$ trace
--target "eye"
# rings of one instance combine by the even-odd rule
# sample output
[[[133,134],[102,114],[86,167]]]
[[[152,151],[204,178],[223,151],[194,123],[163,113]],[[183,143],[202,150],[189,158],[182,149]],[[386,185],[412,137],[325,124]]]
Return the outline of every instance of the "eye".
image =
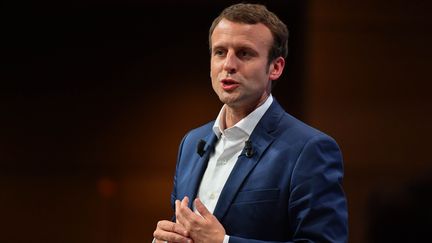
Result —
[[[247,51],[243,51],[245,50],[241,51],[239,52],[241,53],[239,53],[241,57],[245,57],[250,56],[250,53]]]
[[[255,53],[252,51],[248,49],[242,49],[237,52],[237,56],[242,59],[249,59],[255,56]]]
[[[224,56],[225,55],[225,51],[221,49],[215,49],[213,53],[214,56]]]

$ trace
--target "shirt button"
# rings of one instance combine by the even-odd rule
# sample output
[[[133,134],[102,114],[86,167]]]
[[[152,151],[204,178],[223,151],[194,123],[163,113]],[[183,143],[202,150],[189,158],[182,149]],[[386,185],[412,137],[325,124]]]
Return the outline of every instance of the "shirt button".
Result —
[[[209,198],[212,200],[216,199],[215,198],[215,194],[213,193],[211,193]]]

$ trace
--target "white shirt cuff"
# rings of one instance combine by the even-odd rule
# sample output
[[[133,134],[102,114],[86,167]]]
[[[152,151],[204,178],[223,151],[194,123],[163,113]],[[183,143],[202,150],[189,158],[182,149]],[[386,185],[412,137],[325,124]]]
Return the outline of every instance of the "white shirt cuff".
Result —
[[[228,243],[229,241],[229,237],[230,236],[226,235],[224,237],[223,243]]]
[[[154,237],[152,243],[155,243],[156,241],[156,239]],[[164,242],[167,243],[167,241]],[[225,242],[224,241],[224,243],[225,243]]]

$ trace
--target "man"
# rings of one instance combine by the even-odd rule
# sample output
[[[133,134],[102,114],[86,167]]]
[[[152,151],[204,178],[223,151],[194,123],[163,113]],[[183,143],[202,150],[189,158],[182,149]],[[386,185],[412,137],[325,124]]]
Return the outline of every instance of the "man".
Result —
[[[287,51],[288,30],[282,22],[262,5],[248,4],[238,4],[226,8],[210,27],[211,75],[213,89],[224,104],[216,120],[189,132],[184,138],[180,146],[171,201],[175,211],[175,219],[171,221],[163,220],[158,222],[154,235],[156,242],[216,242],[347,242],[347,213],[345,196],[341,185],[343,174],[341,153],[335,141],[328,136],[308,126],[286,113],[271,95],[272,83],[280,77],[284,68]]]

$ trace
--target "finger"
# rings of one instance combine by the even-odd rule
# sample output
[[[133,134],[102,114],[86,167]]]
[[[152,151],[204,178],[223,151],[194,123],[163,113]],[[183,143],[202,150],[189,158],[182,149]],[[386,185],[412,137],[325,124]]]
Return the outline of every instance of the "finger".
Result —
[[[174,224],[173,222],[166,220],[162,220],[157,223],[157,229],[163,230],[164,231],[168,231],[172,228],[172,224]]]
[[[213,216],[210,212],[201,201],[199,198],[194,199],[195,207],[200,214],[203,218],[208,219],[212,216]]]
[[[176,213],[177,216],[180,224],[184,226],[186,230],[192,230],[197,223],[201,220],[202,220],[202,217],[193,212],[187,205],[187,200],[183,200],[181,204]]]
[[[190,243],[193,241],[189,238],[172,232],[168,232],[159,230],[156,230],[153,235],[155,239],[161,241],[166,242],[166,241],[170,242],[183,243]]]
[[[181,215],[180,217],[179,212],[179,211],[181,204],[182,203],[178,200],[176,200],[175,203],[175,208],[176,222],[179,223],[180,223],[181,218],[180,220]]]
[[[174,233],[187,237],[189,236],[189,232],[180,224],[175,223],[170,221],[164,220],[163,221],[159,221],[157,225],[157,230],[159,230],[163,232],[169,232]]]
[[[189,229],[191,229],[187,227],[189,224],[190,218],[192,211],[189,209],[188,204],[188,198],[184,199],[180,202],[178,199],[176,202],[176,213],[175,211],[176,217],[176,222],[180,224],[185,228]],[[188,212],[190,211],[191,213]]]
[[[180,217],[180,220],[187,220],[194,216],[196,216],[195,215],[192,210],[188,207],[187,201],[183,200],[181,204],[178,208],[178,213]]]
[[[180,213],[181,208],[184,207],[188,208],[188,202],[189,200],[187,196],[185,196],[181,202],[178,200],[177,199],[175,203],[176,209],[176,221],[178,221],[178,223],[182,223],[183,219],[182,220],[183,214]]]
[[[173,223],[172,232],[173,232],[181,235],[185,237],[189,237],[189,232],[180,224],[176,224],[178,223],[174,224]]]
[[[186,207],[188,207],[189,203],[189,198],[186,196],[185,196],[182,201],[181,204],[181,206]]]
[[[189,219],[193,216],[195,215],[189,207],[189,199],[186,195],[181,202],[179,208],[178,207],[179,211],[181,217],[188,220]]]

